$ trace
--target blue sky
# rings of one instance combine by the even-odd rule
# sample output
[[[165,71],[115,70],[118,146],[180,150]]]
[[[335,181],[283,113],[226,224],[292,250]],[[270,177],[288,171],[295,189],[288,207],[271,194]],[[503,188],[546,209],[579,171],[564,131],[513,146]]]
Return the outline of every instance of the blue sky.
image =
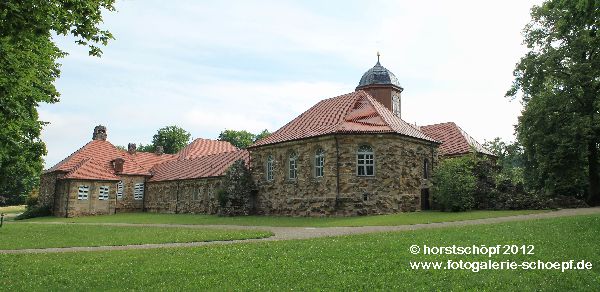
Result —
[[[320,100],[353,91],[363,73],[375,64],[377,51],[381,51],[381,63],[398,77],[405,90],[402,95],[402,118],[419,125],[453,121],[481,142],[498,136],[513,141],[513,130],[522,106],[518,101],[511,102],[503,96],[511,84],[514,65],[527,49],[522,46],[521,30],[529,20],[529,8],[540,1],[202,1],[172,1],[130,0],[116,2],[117,12],[106,13],[102,27],[111,31],[117,38],[104,48],[102,58],[88,57],[86,48],[78,47],[69,37],[57,37],[56,42],[70,54],[62,60],[62,76],[55,84],[61,93],[60,103],[39,106],[41,119],[49,122],[41,137],[47,144],[46,167],[50,167],[89,141],[95,125],[102,124],[108,127],[108,139],[117,146],[131,142],[148,144],[156,130],[166,125],[179,125],[192,133],[193,137],[214,138],[224,129],[244,129],[257,132],[265,128],[273,132]]]

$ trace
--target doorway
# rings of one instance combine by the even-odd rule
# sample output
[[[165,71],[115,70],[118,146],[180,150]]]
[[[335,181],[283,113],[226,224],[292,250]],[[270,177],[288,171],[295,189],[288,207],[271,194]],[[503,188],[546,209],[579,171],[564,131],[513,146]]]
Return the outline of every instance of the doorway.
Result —
[[[430,199],[429,188],[424,188],[422,189],[421,190],[421,210],[429,210],[430,208]]]

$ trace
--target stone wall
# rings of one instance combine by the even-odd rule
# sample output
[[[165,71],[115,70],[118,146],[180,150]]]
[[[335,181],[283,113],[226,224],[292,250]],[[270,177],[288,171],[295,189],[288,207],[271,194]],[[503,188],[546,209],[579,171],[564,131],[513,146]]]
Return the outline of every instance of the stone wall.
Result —
[[[129,212],[142,211],[144,206],[144,202],[146,193],[147,193],[146,188],[144,188],[144,197],[140,200],[135,200],[134,196],[134,192],[135,184],[140,183],[145,183],[146,179],[144,176],[135,176],[121,175],[119,176],[123,184],[123,194],[122,199],[117,199],[117,212]],[[115,193],[116,195],[116,183],[114,183]]]
[[[221,183],[221,178],[204,178],[198,179],[158,182],[147,182],[145,209],[150,212],[171,213],[191,213],[216,214],[218,210],[217,191],[220,187]]]
[[[429,182],[423,178],[423,161],[428,158],[431,169],[437,160],[437,147],[427,142],[399,135],[382,134],[378,135],[338,135],[336,148],[336,138],[332,136],[319,137],[305,140],[265,146],[251,150],[251,170],[258,189],[257,205],[260,213],[270,214],[304,216],[382,214],[420,210],[420,189],[428,187]],[[371,145],[375,154],[375,177],[357,177],[357,162],[356,153],[359,146],[364,144]],[[324,178],[314,178],[314,154],[319,147],[325,151]],[[288,179],[288,159],[291,152],[298,154],[298,177],[294,180]],[[274,181],[266,181],[266,162],[269,155],[274,157]],[[339,195],[338,185],[336,164],[339,165]]]
[[[58,172],[52,172],[48,173],[41,174],[40,181],[38,204],[41,206],[45,206],[50,208],[54,208],[54,202],[55,196],[54,196],[57,185],[57,180],[64,175]]]
[[[56,216],[67,217],[73,217],[89,215],[94,215],[113,214],[115,209],[116,189],[116,185],[114,181],[101,181],[79,180],[60,180],[57,186],[54,212]],[[78,188],[83,185],[89,186],[88,200],[78,200]],[[109,186],[109,196],[108,200],[99,200],[99,186]]]

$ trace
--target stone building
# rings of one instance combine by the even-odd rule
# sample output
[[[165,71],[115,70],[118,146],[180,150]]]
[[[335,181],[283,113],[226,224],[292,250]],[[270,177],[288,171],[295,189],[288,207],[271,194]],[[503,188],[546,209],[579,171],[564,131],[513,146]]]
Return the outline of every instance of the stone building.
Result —
[[[430,178],[439,156],[448,157],[474,152],[492,155],[485,148],[453,123],[418,127],[401,120],[401,94],[403,89],[394,74],[382,66],[379,61],[364,74],[354,92],[323,100],[270,135],[244,150],[237,149],[228,142],[203,139],[197,139],[176,154],[136,152],[135,144],[130,144],[127,151],[118,149],[107,141],[106,127],[95,127],[92,141],[45,172],[41,177],[40,202],[50,207],[56,216],[74,216],[139,211],[177,213],[198,213],[213,214],[218,211],[216,192],[222,186],[224,173],[236,161],[242,159],[250,169],[256,185],[255,209],[259,214],[303,216],[384,214],[428,209],[430,204],[429,190],[431,186]]]

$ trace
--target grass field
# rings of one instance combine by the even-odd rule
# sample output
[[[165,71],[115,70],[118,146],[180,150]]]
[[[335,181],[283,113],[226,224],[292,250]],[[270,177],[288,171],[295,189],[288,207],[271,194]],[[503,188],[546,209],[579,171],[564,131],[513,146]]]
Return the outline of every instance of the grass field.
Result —
[[[136,213],[122,213],[114,215],[94,216],[71,218],[65,218],[47,217],[31,219],[30,221],[54,222],[97,223],[161,223],[166,224],[233,225],[256,226],[311,227],[367,226],[384,226],[442,222],[499,217],[545,212],[541,210],[511,210],[509,211],[481,211],[459,212],[440,212],[434,211],[402,213],[388,215],[345,217],[326,217],[322,218],[302,217],[253,216],[223,217],[212,215],[178,214]]]
[[[12,206],[0,207],[0,213],[9,214],[16,214],[21,213],[25,211],[26,207],[25,205],[19,205],[15,206]]]
[[[37,224],[7,223],[0,230],[0,249],[16,249],[85,246],[120,245],[156,243],[175,242],[189,242],[259,238],[271,236],[271,232],[255,231],[244,231],[209,229],[142,227],[123,227],[55,224],[57,225]]]
[[[488,290],[513,291],[551,290],[560,291],[597,291],[600,286],[600,215],[536,220],[486,225],[414,231],[292,241],[256,243],[172,249],[52,254],[0,255],[0,288],[11,291],[59,290],[83,288],[93,290],[306,290],[465,290],[479,291]],[[466,270],[411,270],[409,261],[443,261],[460,259],[471,261],[553,261],[586,260],[593,263],[592,270],[484,270],[477,272]],[[460,246],[510,244],[535,246],[534,255],[505,255],[489,258],[483,255],[471,256],[445,255],[412,255],[409,251],[410,245],[425,245],[432,246]]]

